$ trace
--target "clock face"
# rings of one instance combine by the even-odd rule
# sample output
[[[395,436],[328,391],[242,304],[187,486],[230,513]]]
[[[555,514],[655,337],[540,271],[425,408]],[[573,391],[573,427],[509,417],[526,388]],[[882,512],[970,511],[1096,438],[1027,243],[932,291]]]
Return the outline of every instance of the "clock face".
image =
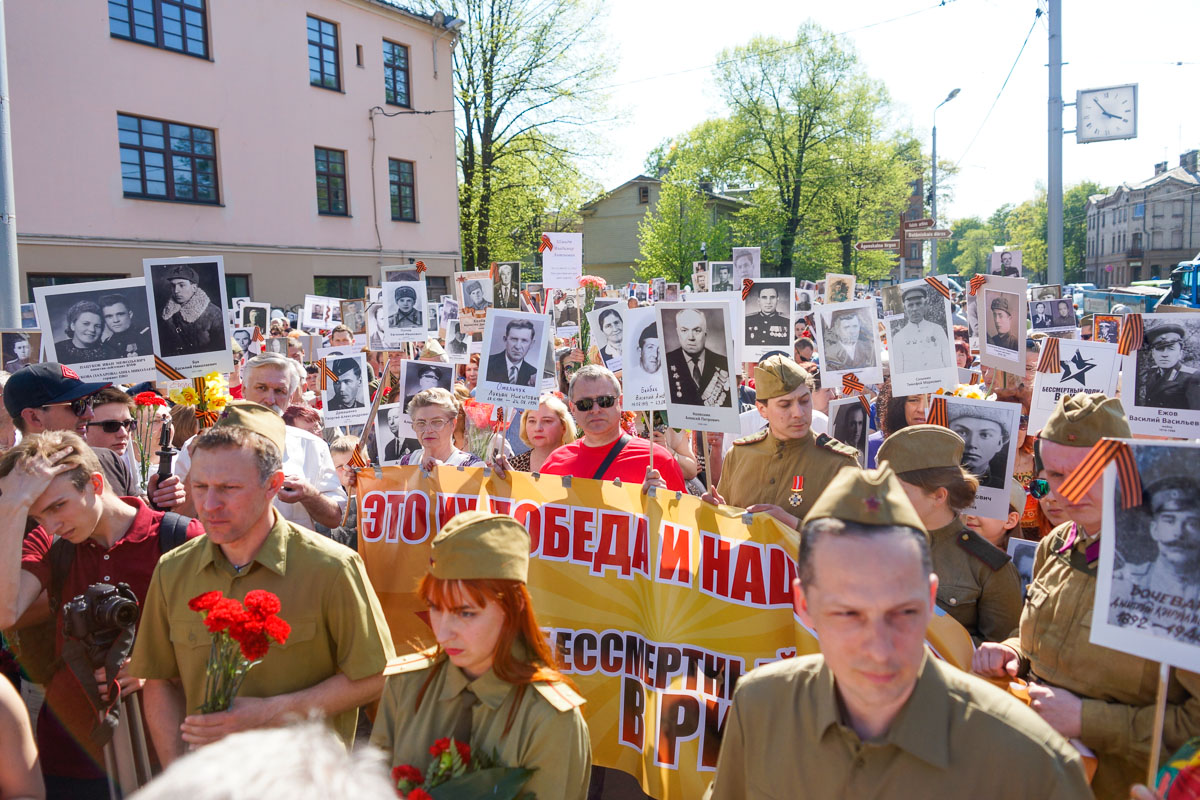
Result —
[[[1137,84],[1132,84],[1077,92],[1076,111],[1076,130],[1077,142],[1089,142],[1133,138],[1137,136]]]

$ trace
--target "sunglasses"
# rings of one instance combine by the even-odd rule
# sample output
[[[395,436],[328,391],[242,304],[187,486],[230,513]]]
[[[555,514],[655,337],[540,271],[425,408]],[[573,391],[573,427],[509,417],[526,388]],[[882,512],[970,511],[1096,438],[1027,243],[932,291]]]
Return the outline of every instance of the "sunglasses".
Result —
[[[128,431],[132,432],[137,429],[137,419],[129,419],[127,420],[107,420],[99,422],[90,422],[86,424],[86,429],[99,428],[106,434],[114,434],[123,428]]]
[[[605,409],[613,407],[618,397],[611,395],[603,395],[593,398],[580,398],[573,401],[574,405],[578,410],[586,412],[591,410],[594,404],[598,404],[600,408]]]
[[[82,417],[92,409],[94,402],[94,397],[89,395],[69,402],[48,404],[42,407],[47,408],[58,406],[69,406],[76,417]]]
[[[1090,340],[1093,338],[1091,334],[1081,334],[1081,339],[1084,340]]]
[[[1040,500],[1048,495],[1050,491],[1050,487],[1048,481],[1044,479],[1036,479],[1030,482],[1028,489],[1028,494],[1036,500]]]

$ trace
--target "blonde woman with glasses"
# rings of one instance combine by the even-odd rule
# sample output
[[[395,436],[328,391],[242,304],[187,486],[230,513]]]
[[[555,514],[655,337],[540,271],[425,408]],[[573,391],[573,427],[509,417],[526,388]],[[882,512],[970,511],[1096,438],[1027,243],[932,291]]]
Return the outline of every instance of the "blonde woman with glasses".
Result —
[[[454,427],[462,412],[461,405],[454,395],[442,388],[433,388],[421,391],[410,400],[407,411],[412,421],[412,427],[422,448],[404,456],[400,461],[400,465],[418,465],[427,470],[437,465],[464,466],[482,466],[484,462],[474,454],[455,448],[453,441]]]

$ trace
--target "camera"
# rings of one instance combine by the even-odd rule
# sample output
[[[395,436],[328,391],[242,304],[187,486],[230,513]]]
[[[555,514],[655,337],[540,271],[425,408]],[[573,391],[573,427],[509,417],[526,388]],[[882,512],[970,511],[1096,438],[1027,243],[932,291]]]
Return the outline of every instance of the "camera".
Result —
[[[89,586],[84,594],[77,596],[62,606],[63,635],[67,638],[77,639],[87,647],[89,659],[97,667],[102,666],[108,651],[121,632],[135,627],[139,617],[139,608],[136,596],[128,584],[122,582],[115,586],[104,583],[96,583]]]

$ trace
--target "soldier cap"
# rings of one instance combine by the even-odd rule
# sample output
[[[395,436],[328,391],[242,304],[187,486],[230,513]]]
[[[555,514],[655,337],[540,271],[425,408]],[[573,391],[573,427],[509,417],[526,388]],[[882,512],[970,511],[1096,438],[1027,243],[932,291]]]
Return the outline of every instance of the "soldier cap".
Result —
[[[894,471],[885,463],[872,471],[849,466],[840,470],[817,499],[803,520],[802,527],[815,520],[829,518],[866,525],[883,526],[906,526],[922,532],[928,537],[928,532],[911,503]]]
[[[1176,475],[1159,479],[1143,490],[1143,504],[1154,514],[1165,511],[1200,511],[1200,483],[1188,476]]]
[[[996,297],[991,301],[990,308],[992,310],[1001,310],[1011,315],[1010,305],[1008,299],[1004,297]]]
[[[403,296],[415,301],[417,296],[414,288],[409,286],[400,286],[395,291],[394,296],[396,301],[399,301]]]
[[[168,266],[163,273],[164,280],[169,281],[180,279],[186,280],[194,284],[198,284],[198,274],[191,266],[180,264]]]
[[[286,448],[287,427],[281,415],[264,405],[246,400],[233,400],[228,403],[221,412],[214,427],[235,426],[246,428],[263,436],[275,444],[283,458]]]
[[[920,424],[906,427],[888,436],[880,446],[877,456],[877,463],[886,462],[900,476],[915,470],[956,466],[960,465],[965,445],[963,439],[953,431],[938,425]]]
[[[433,577],[444,580],[497,579],[526,582],[529,562],[530,538],[528,531],[512,517],[478,509],[459,513],[443,526],[432,542],[429,572]]]
[[[1071,447],[1091,447],[1103,438],[1131,438],[1131,432],[1120,399],[1110,398],[1101,393],[1084,393],[1080,392],[1060,399],[1039,435],[1039,439]]]
[[[1182,342],[1185,337],[1185,330],[1181,324],[1169,323],[1162,325],[1158,325],[1145,331],[1144,336],[1145,347],[1152,349],[1162,349]]]
[[[769,399],[786,395],[804,385],[811,390],[814,386],[809,373],[793,360],[783,355],[772,355],[757,364],[754,369],[756,400],[765,402]]]

